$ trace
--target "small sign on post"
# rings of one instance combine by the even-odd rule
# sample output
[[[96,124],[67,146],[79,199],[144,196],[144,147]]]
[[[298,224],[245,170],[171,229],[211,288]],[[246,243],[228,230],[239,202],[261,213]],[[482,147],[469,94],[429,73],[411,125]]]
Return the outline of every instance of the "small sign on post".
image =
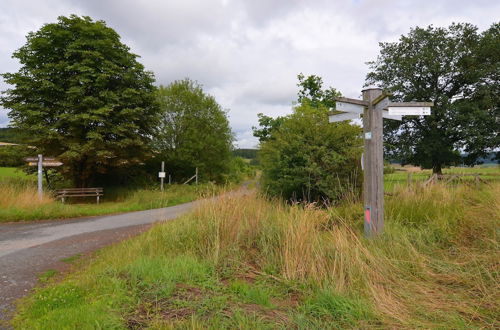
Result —
[[[162,161],[161,166],[161,171],[159,172],[159,176],[161,183],[161,191],[163,191],[164,181],[165,176],[166,178],[165,167],[165,163],[166,162]]]

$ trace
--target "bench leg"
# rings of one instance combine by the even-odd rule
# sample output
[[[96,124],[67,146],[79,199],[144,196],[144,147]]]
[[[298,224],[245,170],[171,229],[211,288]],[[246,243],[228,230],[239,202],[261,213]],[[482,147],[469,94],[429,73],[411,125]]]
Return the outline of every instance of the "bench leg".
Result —
[[[63,197],[61,197],[61,200],[64,205],[65,199],[64,197]]]
[[[99,204],[99,200],[100,200],[99,196],[97,196],[97,204]]]

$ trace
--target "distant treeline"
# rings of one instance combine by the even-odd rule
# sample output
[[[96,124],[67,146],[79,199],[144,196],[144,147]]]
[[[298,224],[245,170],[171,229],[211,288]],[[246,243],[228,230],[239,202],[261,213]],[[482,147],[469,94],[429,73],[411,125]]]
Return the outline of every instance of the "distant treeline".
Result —
[[[253,159],[257,158],[257,155],[258,149],[237,149],[233,150],[233,155],[235,156],[244,158],[249,159]]]
[[[500,162],[500,152],[490,152],[484,157],[478,157],[475,162],[475,163],[480,164],[499,164]],[[391,165],[392,164],[402,164],[402,160],[390,160]],[[469,155],[464,153],[460,155],[461,159],[463,160]],[[456,166],[461,166],[465,165],[461,162],[456,162],[456,163],[452,165]]]
[[[15,143],[23,143],[24,140],[25,142],[26,137],[22,134],[20,130],[13,128],[0,128],[0,142]]]

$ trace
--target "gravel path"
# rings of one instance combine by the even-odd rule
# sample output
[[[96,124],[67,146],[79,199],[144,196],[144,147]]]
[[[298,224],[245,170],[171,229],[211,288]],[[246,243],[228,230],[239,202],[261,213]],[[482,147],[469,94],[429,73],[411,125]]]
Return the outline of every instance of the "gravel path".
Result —
[[[9,319],[14,309],[15,300],[27,294],[37,283],[37,275],[51,269],[62,270],[69,266],[60,260],[79,254],[84,254],[105,246],[125,239],[138,234],[149,228],[154,222],[172,219],[181,215],[192,209],[199,202],[192,202],[165,208],[127,213],[122,214],[79,219],[22,223],[0,224],[0,328],[2,328],[2,322]]]

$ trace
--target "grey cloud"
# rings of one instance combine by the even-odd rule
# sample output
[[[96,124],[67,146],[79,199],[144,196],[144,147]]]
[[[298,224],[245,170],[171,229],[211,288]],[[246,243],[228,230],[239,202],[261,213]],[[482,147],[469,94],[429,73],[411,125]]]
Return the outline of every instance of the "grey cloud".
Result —
[[[348,97],[358,97],[368,69],[364,63],[378,56],[378,41],[393,41],[416,25],[447,25],[454,21],[468,21],[484,29],[496,20],[500,7],[500,1],[436,0],[431,3],[414,0],[370,0],[348,1],[318,0],[212,0],[196,1],[150,0],[146,1],[126,0],[46,0],[43,7],[36,1],[7,0],[2,2],[0,17],[0,72],[15,70],[19,65],[10,58],[12,52],[23,44],[27,32],[37,30],[44,23],[55,21],[57,16],[73,13],[103,20],[120,34],[124,43],[140,56],[147,69],[154,71],[158,84],[166,85],[175,80],[187,77],[200,82],[209,93],[213,94],[221,105],[229,110],[230,121],[241,147],[254,147],[258,141],[251,135],[251,127],[257,124],[257,113],[261,112],[273,116],[291,113],[291,103],[297,98],[296,75],[300,72],[322,76],[326,86],[333,86]],[[0,110],[0,126],[6,122],[5,113]],[[0,83],[0,89],[7,87]]]

